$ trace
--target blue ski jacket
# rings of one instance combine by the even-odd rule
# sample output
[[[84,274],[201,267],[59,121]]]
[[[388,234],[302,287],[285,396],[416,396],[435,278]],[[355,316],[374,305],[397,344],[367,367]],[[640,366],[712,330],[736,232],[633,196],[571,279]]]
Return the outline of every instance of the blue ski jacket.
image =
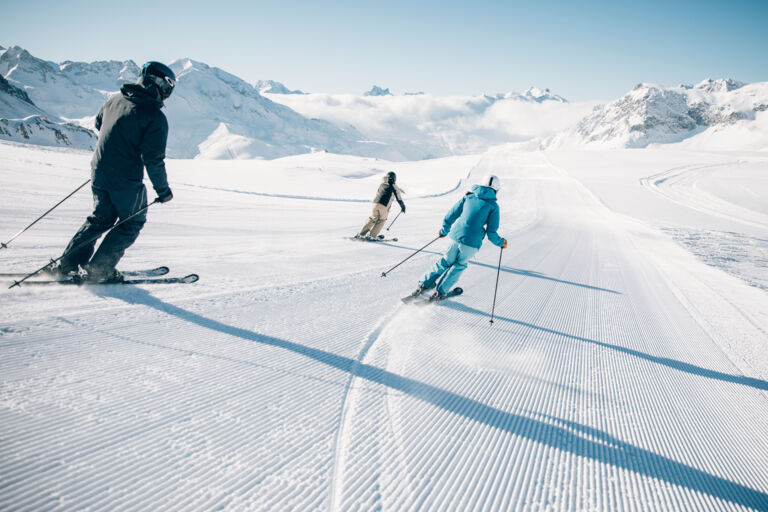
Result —
[[[492,188],[474,184],[470,192],[454,205],[445,216],[440,234],[445,235],[449,234],[452,239],[462,244],[479,249],[486,234],[491,242],[500,247],[504,244],[504,239],[497,234],[500,220],[500,213],[496,198],[496,193]]]

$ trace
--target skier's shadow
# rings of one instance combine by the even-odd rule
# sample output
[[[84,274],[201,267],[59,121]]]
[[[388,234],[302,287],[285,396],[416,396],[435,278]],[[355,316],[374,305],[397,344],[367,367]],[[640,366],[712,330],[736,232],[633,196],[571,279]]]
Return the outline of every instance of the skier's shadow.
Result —
[[[540,272],[503,266],[499,267],[495,265],[486,264],[472,259],[468,264],[471,266],[476,266],[488,268],[502,272],[551,281],[563,284],[599,291],[617,294],[622,294],[621,292],[592,285],[565,280],[552,277]],[[382,242],[381,245],[412,251],[416,251],[417,249],[412,248],[387,242]],[[441,252],[423,250],[422,254],[429,254],[439,256],[444,256]]]
[[[513,324],[541,332],[552,334],[566,338],[583,342],[620,352],[677,370],[699,376],[747,386],[762,390],[768,391],[768,382],[755,378],[730,374],[697,366],[692,364],[664,357],[655,356],[629,348],[574,335],[506,317],[494,314],[494,320]],[[491,317],[487,312],[453,301],[445,301],[439,305],[455,310],[482,316]]]
[[[126,289],[105,291],[102,295],[116,298],[131,304],[147,306],[179,319],[227,336],[283,349],[359,378],[384,386],[473,421],[579,456],[640,474],[736,504],[757,509],[768,509],[768,494],[711,474],[642,448],[634,446],[599,430],[563,419],[544,421],[494,408],[480,401],[367,364],[360,361],[286,340],[225,324],[165,302],[138,288]]]

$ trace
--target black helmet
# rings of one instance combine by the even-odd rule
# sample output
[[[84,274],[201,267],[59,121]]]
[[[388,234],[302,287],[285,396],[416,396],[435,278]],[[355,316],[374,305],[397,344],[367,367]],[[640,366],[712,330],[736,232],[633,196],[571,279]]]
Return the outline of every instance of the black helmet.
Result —
[[[148,61],[142,68],[140,77],[143,83],[151,83],[157,86],[161,97],[164,100],[170,96],[176,84],[176,78],[174,72],[167,66],[159,62],[153,61]]]
[[[387,173],[387,178],[389,183],[391,184],[395,183],[396,179],[396,173],[393,171],[391,171]]]

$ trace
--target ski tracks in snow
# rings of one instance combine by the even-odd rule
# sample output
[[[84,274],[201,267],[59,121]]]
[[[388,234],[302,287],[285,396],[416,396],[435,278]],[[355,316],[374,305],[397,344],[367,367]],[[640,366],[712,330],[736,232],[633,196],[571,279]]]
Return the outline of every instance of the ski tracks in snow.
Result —
[[[483,251],[461,280],[467,291],[461,298],[428,308],[400,307],[395,317],[374,331],[374,339],[353,375],[342,421],[343,441],[337,445],[332,509],[434,510],[591,509],[691,509],[760,510],[768,508],[768,483],[764,460],[768,453],[768,403],[764,395],[768,382],[742,376],[669,290],[663,276],[634,251],[630,236],[609,219],[611,214],[564,172],[552,168],[549,175],[533,177],[549,200],[536,226],[517,233],[505,258],[495,326],[488,324],[496,251]],[[548,169],[545,162],[532,162],[541,171]]]
[[[742,160],[733,162],[704,165],[689,165],[676,167],[641,179],[640,183],[645,187],[672,201],[697,211],[768,231],[768,215],[745,208],[716,196],[696,185],[701,178],[714,171],[743,164]]]

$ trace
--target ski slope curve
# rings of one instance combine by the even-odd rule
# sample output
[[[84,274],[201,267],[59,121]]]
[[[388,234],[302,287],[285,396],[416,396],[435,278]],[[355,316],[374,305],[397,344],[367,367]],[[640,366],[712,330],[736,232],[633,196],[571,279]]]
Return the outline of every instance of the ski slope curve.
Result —
[[[424,308],[399,302],[447,245],[440,240],[382,279],[381,274],[434,236],[444,212],[464,193],[406,199],[409,211],[396,222],[397,243],[363,244],[343,240],[366,220],[368,204],[289,197],[293,188],[269,189],[280,196],[242,194],[253,189],[220,167],[227,191],[185,187],[169,206],[152,210],[144,233],[122,261],[126,268],[165,263],[175,272],[198,271],[201,281],[182,287],[107,286],[59,289],[24,287],[0,295],[0,509],[19,510],[670,510],[768,510],[768,382],[738,369],[680,297],[680,290],[652,253],[652,237],[603,205],[588,189],[541,153],[517,153],[499,148],[471,161],[471,177],[489,172],[501,176],[501,234],[511,242],[503,252],[493,326],[489,322],[500,249],[487,243],[462,277],[463,296]],[[88,156],[14,148],[8,155],[0,220],[16,222],[38,209],[87,169]],[[1,256],[8,270],[30,264],[61,248],[91,206],[87,194],[75,198]],[[432,178],[435,193],[467,176],[467,165],[411,168],[398,179],[418,181],[423,189]],[[341,180],[320,193],[326,197],[360,197]],[[31,196],[21,184],[33,178],[42,184],[37,196]]]

